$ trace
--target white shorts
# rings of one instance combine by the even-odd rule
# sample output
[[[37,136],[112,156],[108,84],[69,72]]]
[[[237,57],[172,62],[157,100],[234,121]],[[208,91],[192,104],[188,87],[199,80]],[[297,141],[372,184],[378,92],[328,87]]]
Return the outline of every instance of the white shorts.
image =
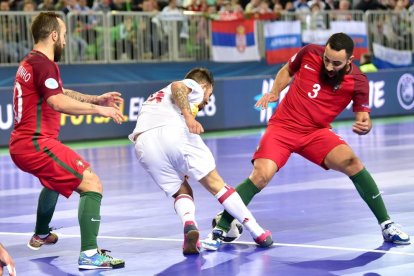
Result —
[[[214,158],[210,150],[205,144],[199,135],[189,133],[188,129],[175,126],[164,126],[152,129],[138,135],[135,144],[135,150],[136,156],[143,168],[149,173],[152,178],[168,196],[172,196],[177,192],[187,176],[198,181],[204,177],[216,167]]]

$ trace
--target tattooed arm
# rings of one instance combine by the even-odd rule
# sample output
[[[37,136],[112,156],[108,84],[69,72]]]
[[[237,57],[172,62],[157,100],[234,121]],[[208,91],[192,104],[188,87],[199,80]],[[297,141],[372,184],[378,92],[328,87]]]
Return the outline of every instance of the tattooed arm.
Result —
[[[63,94],[73,99],[81,102],[90,103],[103,106],[108,106],[113,107],[119,109],[119,107],[123,102],[123,100],[121,96],[121,93],[117,92],[108,92],[101,95],[93,95],[83,94],[79,92],[72,90],[63,88]]]
[[[172,97],[174,101],[174,102],[180,109],[181,110],[184,117],[191,116],[191,110],[190,105],[188,99],[188,95],[191,91],[191,89],[189,88],[181,82],[173,82],[171,86],[172,93]]]
[[[47,103],[50,107],[56,111],[67,114],[72,115],[91,115],[95,114],[103,116],[112,118],[116,123],[122,123],[123,119],[123,115],[121,111],[117,108],[106,106],[102,106],[91,103],[83,102],[72,98],[64,94],[60,94],[53,95],[47,98]]]
[[[79,92],[72,90],[63,88],[63,94],[70,97],[71,98],[81,102],[89,103],[98,104],[98,96],[94,95],[91,95],[83,94]]]
[[[172,96],[174,102],[180,109],[184,117],[187,126],[190,132],[195,134],[199,134],[205,131],[204,130],[201,124],[195,120],[194,116],[192,115],[190,105],[188,99],[188,95],[191,91],[190,87],[189,89],[183,82],[176,81],[171,84]]]

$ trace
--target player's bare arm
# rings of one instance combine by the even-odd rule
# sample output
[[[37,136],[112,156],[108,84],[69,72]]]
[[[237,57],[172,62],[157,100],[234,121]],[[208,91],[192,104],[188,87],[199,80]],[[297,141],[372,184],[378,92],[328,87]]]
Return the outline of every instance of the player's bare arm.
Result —
[[[124,119],[122,112],[118,109],[111,107],[102,106],[96,105],[91,103],[81,102],[70,97],[64,94],[59,94],[51,96],[47,99],[48,105],[53,109],[59,112],[71,115],[90,115],[97,114],[105,117],[109,117],[113,119],[118,124],[122,123]]]
[[[4,247],[0,243],[0,275],[3,275],[3,266],[6,266],[8,273],[12,276],[16,275],[16,270],[15,265],[13,260],[9,254]]]
[[[353,132],[356,133],[360,135],[364,135],[370,132],[372,125],[370,117],[368,112],[356,112],[355,115],[355,121],[353,125]]]
[[[75,100],[86,103],[92,103],[97,104],[98,100],[98,96],[94,95],[89,95],[85,94],[72,90],[63,88],[63,94]]]
[[[191,91],[191,89],[187,87],[184,83],[180,82],[173,82],[171,86],[172,96],[174,102],[180,109],[184,117],[187,126],[190,132],[196,134],[200,134],[204,132],[204,130],[201,124],[194,119],[196,118],[193,117],[188,99],[188,95]]]
[[[268,103],[271,102],[276,102],[279,98],[280,92],[290,83],[291,79],[291,74],[289,70],[288,64],[285,64],[278,72],[275,78],[275,80],[272,87],[270,91],[262,96],[257,102],[255,105],[257,107],[262,107],[262,109],[264,109],[268,107]]]
[[[123,102],[124,101],[119,92],[108,92],[101,95],[90,95],[81,93],[73,90],[63,88],[63,93],[71,98],[81,102],[92,103],[97,105],[114,107],[115,108],[119,109],[119,107]]]
[[[101,95],[97,96],[97,101],[98,102],[94,103],[103,106],[108,106],[116,108],[120,108],[119,107],[124,101],[122,97],[121,98],[121,93],[117,92],[108,92]]]

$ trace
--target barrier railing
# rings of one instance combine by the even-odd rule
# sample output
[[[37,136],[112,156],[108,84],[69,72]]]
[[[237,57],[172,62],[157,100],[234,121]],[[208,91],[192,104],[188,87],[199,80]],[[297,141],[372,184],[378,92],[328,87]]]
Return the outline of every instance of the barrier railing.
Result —
[[[377,43],[383,46],[399,50],[408,50],[414,52],[413,37],[414,39],[414,12],[402,11],[398,12],[394,11],[367,11],[365,20],[367,23],[368,32],[367,32],[371,47],[373,43]]]

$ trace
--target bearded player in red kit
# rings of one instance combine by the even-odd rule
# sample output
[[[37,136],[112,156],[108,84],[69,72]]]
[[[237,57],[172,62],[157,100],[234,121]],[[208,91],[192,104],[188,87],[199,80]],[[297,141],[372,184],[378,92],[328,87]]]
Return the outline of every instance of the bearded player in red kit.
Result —
[[[58,236],[50,231],[49,224],[53,216],[59,193],[68,198],[74,190],[80,194],[78,215],[81,237],[81,250],[78,261],[79,269],[115,268],[124,267],[124,261],[107,255],[104,250],[98,249],[97,238],[100,222],[100,208],[102,196],[102,185],[98,177],[83,158],[58,140],[61,113],[76,115],[82,115],[95,114],[111,118],[117,123],[122,123],[123,115],[118,106],[123,102],[119,92],[109,92],[98,96],[88,95],[63,88],[58,67],[56,63],[60,59],[65,43],[66,28],[62,19],[56,14],[52,12],[41,12],[33,21],[31,29],[35,44],[33,49],[21,62],[17,71],[14,89],[13,103],[15,116],[14,127],[10,137],[9,148],[12,160],[20,169],[37,177],[44,187],[39,195],[35,232],[28,244],[31,249],[38,250],[41,246],[55,244],[58,240]]]
[[[351,179],[360,195],[374,214],[381,228],[383,239],[387,242],[398,244],[410,244],[410,238],[390,218],[385,207],[381,194],[374,180],[350,147],[343,139],[332,131],[330,124],[353,100],[353,110],[355,114],[355,121],[352,131],[359,135],[366,135],[372,128],[369,112],[369,85],[366,76],[352,63],[354,43],[350,37],[343,33],[336,33],[329,38],[325,47],[311,44],[304,47],[283,66],[277,74],[271,91],[258,100],[256,107],[267,108],[269,102],[277,101],[282,90],[294,79],[290,85],[288,92],[269,121],[268,126],[253,157],[253,170],[250,176],[236,188],[246,206],[257,193],[261,191],[270,181],[273,177],[286,163],[292,153],[296,153],[325,169],[332,169],[343,173]],[[225,211],[223,216],[203,244],[206,249],[217,250],[229,229],[233,218]]]

